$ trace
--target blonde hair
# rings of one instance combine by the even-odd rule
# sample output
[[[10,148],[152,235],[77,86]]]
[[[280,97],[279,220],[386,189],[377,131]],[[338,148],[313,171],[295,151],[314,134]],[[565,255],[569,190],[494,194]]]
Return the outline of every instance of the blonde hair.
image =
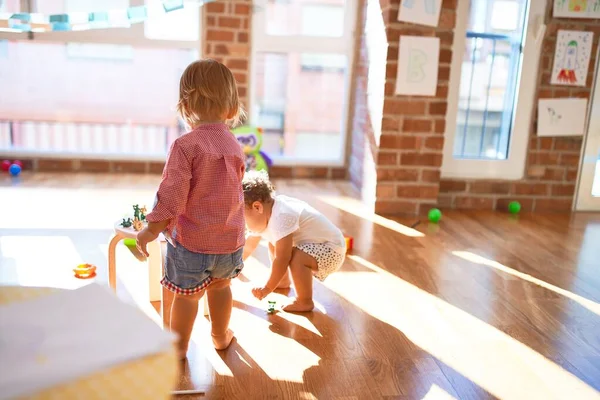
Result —
[[[224,65],[216,60],[205,59],[193,62],[186,68],[181,77],[180,84],[179,100],[177,104],[177,111],[183,120],[192,128],[196,127],[202,122],[225,120],[232,126],[239,124],[244,117],[245,113],[239,101],[237,86],[232,72]]]

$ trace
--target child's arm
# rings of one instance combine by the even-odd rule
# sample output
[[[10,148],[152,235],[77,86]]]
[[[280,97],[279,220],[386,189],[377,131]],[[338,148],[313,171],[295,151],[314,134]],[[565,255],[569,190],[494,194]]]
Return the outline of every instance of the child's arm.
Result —
[[[137,237],[138,247],[143,254],[148,255],[146,249],[146,244],[156,239],[160,233],[164,231],[179,215],[183,214],[187,205],[187,201],[190,188],[190,183],[192,176],[192,166],[190,161],[177,141],[175,141],[171,148],[164,168],[162,180],[156,195],[156,203],[151,213],[145,217],[148,222],[148,226],[140,232]]]
[[[249,236],[246,240],[246,241],[243,252],[243,259],[244,261],[251,256],[256,249],[260,242],[261,238],[260,236]]]
[[[275,247],[274,257],[272,261],[271,272],[269,279],[263,288],[253,289],[253,295],[260,300],[265,297],[275,289],[285,274],[291,260],[293,247],[293,240],[291,234],[276,242]]]

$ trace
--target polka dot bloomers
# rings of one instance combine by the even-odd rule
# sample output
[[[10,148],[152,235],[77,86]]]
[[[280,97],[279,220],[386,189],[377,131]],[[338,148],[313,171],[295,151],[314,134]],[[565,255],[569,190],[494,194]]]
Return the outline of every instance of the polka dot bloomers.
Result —
[[[321,243],[308,243],[296,246],[300,250],[315,258],[317,262],[318,271],[314,272],[314,277],[320,281],[324,281],[330,274],[340,269],[344,261],[345,257],[344,255],[332,249],[329,245]]]

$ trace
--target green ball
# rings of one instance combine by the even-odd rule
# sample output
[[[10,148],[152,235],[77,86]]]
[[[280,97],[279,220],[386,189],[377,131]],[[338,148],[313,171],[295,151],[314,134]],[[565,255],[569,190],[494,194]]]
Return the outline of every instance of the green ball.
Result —
[[[508,211],[512,214],[517,214],[520,212],[521,208],[521,206],[519,202],[517,201],[513,201],[509,203],[508,207]]]
[[[439,222],[442,216],[442,214],[440,210],[436,208],[434,208],[429,211],[428,216],[429,221],[435,223]]]

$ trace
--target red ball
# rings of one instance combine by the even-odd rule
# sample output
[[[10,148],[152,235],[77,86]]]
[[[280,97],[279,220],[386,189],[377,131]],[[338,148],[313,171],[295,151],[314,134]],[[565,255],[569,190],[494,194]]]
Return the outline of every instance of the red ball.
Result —
[[[12,164],[9,160],[6,160],[2,161],[1,167],[3,171],[8,172],[9,169]]]
[[[14,160],[12,164],[15,164],[22,168],[23,168],[23,163],[19,160]]]

